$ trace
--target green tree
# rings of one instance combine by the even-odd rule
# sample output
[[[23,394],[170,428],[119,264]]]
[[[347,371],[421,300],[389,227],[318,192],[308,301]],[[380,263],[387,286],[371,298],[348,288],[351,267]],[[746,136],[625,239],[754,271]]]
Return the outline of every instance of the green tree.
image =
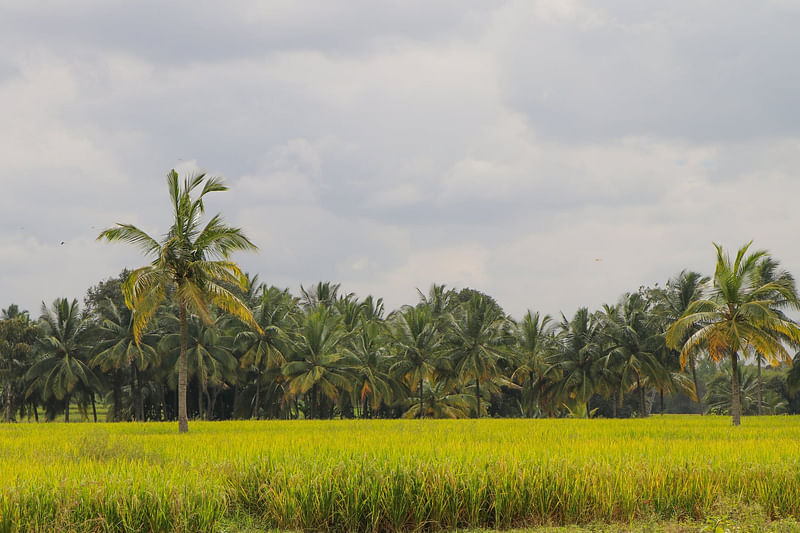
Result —
[[[704,288],[711,279],[693,271],[682,270],[679,274],[668,281],[664,289],[655,289],[652,296],[655,301],[654,313],[663,322],[662,327],[664,331],[683,316],[692,303],[703,298]],[[686,362],[690,368],[694,390],[694,396],[698,404],[700,413],[703,414],[703,404],[697,374],[697,358],[700,352],[695,350],[687,355]],[[677,341],[678,345],[682,346],[686,341],[699,327],[698,325],[684,333],[684,338]]]
[[[794,278],[789,272],[781,268],[780,263],[774,258],[766,256],[758,264],[756,270],[754,284],[758,286],[763,286],[772,283],[786,287],[790,292],[796,287]],[[778,364],[778,360],[769,361],[753,346],[751,351],[757,363],[757,389],[758,393],[757,410],[758,415],[762,415],[763,397],[763,387],[762,368],[763,364],[768,362],[774,366]],[[771,306],[773,312],[785,320],[789,320],[782,310],[793,307],[793,301],[798,301],[796,292],[793,299],[788,300],[779,292],[775,292],[769,296],[774,300]]]
[[[158,241],[137,227],[129,224],[120,224],[101,233],[98,238],[110,241],[124,241],[138,246],[144,253],[152,258],[151,264],[134,270],[123,285],[126,304],[134,311],[134,332],[138,343],[146,327],[162,303],[169,297],[177,307],[181,342],[178,369],[178,412],[179,432],[188,432],[188,419],[186,405],[187,379],[187,326],[189,313],[195,314],[208,324],[213,323],[209,308],[214,305],[246,322],[254,324],[250,309],[227,286],[237,286],[245,291],[248,280],[239,267],[229,259],[232,253],[241,250],[256,250],[255,246],[243,233],[241,229],[225,225],[220,214],[215,215],[202,227],[201,220],[204,210],[204,199],[207,194],[228,190],[220,179],[202,174],[185,178],[181,184],[177,172],[173,170],[167,174],[167,182],[173,210],[173,222],[162,241]]]
[[[509,338],[509,321],[498,305],[482,294],[474,292],[454,314],[449,315],[448,330],[450,339],[448,352],[455,371],[462,383],[471,382],[475,389],[476,417],[481,417],[481,385],[487,384],[511,386],[513,384],[504,378],[501,365],[508,357],[507,342]]]
[[[288,380],[290,394],[296,395],[310,393],[310,418],[322,418],[320,393],[332,401],[336,401],[342,392],[353,390],[351,369],[358,364],[357,358],[343,350],[344,331],[340,326],[340,317],[334,315],[330,308],[322,306],[314,308],[306,314],[293,342],[293,352],[290,361],[283,366],[282,373]]]
[[[584,308],[579,308],[571,321],[562,316],[559,334],[560,346],[554,355],[553,364],[561,374],[559,395],[570,410],[590,413],[588,403],[591,398],[603,384],[603,354],[600,336],[600,325],[597,319]],[[580,407],[576,404],[584,404],[585,408]]]
[[[30,321],[27,313],[19,313],[17,307],[12,305],[10,313],[3,311],[3,318],[0,322],[0,378],[4,379],[5,397],[5,420],[9,423],[12,419],[12,412],[15,399],[15,390],[31,361],[33,354],[38,332],[36,325]]]
[[[102,319],[98,328],[99,340],[96,354],[90,361],[91,366],[98,367],[104,372],[112,372],[112,407],[108,417],[115,421],[121,420],[121,385],[119,377],[123,369],[130,369],[131,387],[135,421],[145,421],[142,392],[141,373],[147,370],[150,366],[159,362],[159,356],[154,347],[156,340],[154,335],[145,333],[137,344],[134,332],[133,313],[124,306],[120,308],[113,300],[107,298],[104,302],[95,306],[95,312]]]
[[[259,295],[260,302],[254,310],[253,315],[258,328],[242,323],[243,329],[237,332],[233,342],[238,352],[241,367],[252,371],[255,376],[253,385],[252,404],[250,412],[252,418],[260,418],[262,397],[261,392],[265,386],[281,377],[281,370],[287,361],[286,355],[289,350],[289,334],[293,324],[293,318],[297,310],[297,300],[286,290],[263,286]]]
[[[361,323],[352,336],[346,350],[352,354],[358,361],[352,369],[355,385],[354,393],[358,396],[354,399],[359,403],[362,417],[367,417],[368,413],[377,411],[382,403],[388,403],[402,394],[399,385],[385,367],[384,361],[388,359],[382,333],[382,324],[371,320],[362,319]]]
[[[647,384],[663,384],[668,382],[668,372],[661,363],[657,354],[663,343],[663,338],[659,333],[649,307],[649,302],[638,293],[630,293],[623,296],[616,306],[607,306],[606,311],[602,316],[602,334],[609,340],[605,348],[605,369],[612,368],[619,377],[619,400],[621,401],[624,388],[629,383],[635,384],[640,399],[640,416],[648,416],[646,397]]]
[[[547,363],[555,347],[555,341],[553,335],[553,325],[551,317],[547,315],[540,317],[539,313],[532,313],[529,309],[521,321],[516,324],[517,354],[517,367],[512,375],[512,379],[523,386],[522,396],[523,402],[523,413],[528,417],[533,416],[539,400],[537,392],[541,390],[540,385],[547,379],[547,375],[551,368]]]
[[[731,387],[732,405],[731,410],[733,425],[740,425],[741,412],[738,375],[739,359],[744,350],[751,346],[764,356],[767,361],[788,362],[792,359],[785,345],[800,346],[800,331],[794,323],[775,311],[774,307],[780,298],[788,306],[798,308],[797,292],[792,280],[785,279],[779,282],[760,283],[758,275],[758,265],[767,255],[766,251],[748,252],[752,242],[739,249],[734,259],[725,254],[722,247],[716,243],[717,261],[712,287],[707,296],[692,303],[684,315],[667,330],[666,340],[670,347],[677,348],[688,332],[695,328],[699,328],[682,345],[680,358],[682,367],[686,365],[689,355],[699,350],[706,350],[714,361],[729,360],[731,364]]]
[[[45,401],[52,396],[59,400],[64,400],[65,412],[65,421],[69,423],[69,409],[71,396],[78,385],[82,385],[91,395],[93,400],[95,391],[101,389],[101,383],[86,362],[88,347],[85,343],[90,323],[82,316],[76,299],[71,302],[64,298],[58,298],[53,302],[51,310],[43,303],[40,321],[41,336],[39,342],[41,357],[28,371],[28,377],[33,380],[28,392],[39,388]]]
[[[425,411],[423,404],[424,386],[425,380],[432,380],[436,375],[439,369],[441,351],[444,339],[437,326],[437,322],[428,305],[421,304],[417,307],[407,306],[396,312],[391,314],[388,321],[388,326],[395,354],[393,358],[394,362],[390,368],[390,373],[405,381],[412,393],[417,392],[419,401],[418,417],[423,418]]]

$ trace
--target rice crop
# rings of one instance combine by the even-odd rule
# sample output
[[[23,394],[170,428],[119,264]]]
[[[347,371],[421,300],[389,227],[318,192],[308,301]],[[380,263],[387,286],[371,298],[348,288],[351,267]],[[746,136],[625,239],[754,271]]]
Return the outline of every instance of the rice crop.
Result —
[[[701,520],[719,500],[759,505],[770,518],[800,517],[800,419],[793,417],[746,418],[740,428],[731,427],[728,417],[655,416],[644,420],[388,420],[195,422],[186,436],[177,434],[175,424],[21,424],[0,426],[0,532],[31,531],[215,531],[240,516],[271,528],[346,531],[447,530],[459,527],[512,527],[628,521],[654,517],[665,520]]]

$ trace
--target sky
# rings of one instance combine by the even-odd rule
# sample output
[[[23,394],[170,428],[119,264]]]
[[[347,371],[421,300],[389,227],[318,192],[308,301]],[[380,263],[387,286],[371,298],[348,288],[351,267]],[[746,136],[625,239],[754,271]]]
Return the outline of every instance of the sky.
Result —
[[[558,315],[585,306],[594,309],[644,285],[661,284],[684,268],[713,273],[715,241],[732,250],[751,240],[800,276],[800,68],[800,1],[676,1],[672,2],[547,0],[265,1],[176,1],[54,0],[46,2],[0,1],[0,308],[14,302],[38,315],[41,304],[62,297],[82,299],[89,286],[147,261],[132,247],[95,241],[99,231],[118,222],[133,223],[160,237],[171,222],[165,174],[175,167],[181,174],[202,171],[223,177],[231,190],[208,197],[207,210],[242,228],[260,249],[233,258],[264,282],[293,290],[325,279],[341,283],[343,291],[384,298],[389,309],[413,302],[434,282],[486,291],[516,318],[528,309]]]

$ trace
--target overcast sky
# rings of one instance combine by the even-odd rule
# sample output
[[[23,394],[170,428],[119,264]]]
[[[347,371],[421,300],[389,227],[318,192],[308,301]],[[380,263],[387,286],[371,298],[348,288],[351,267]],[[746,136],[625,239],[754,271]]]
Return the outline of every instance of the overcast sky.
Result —
[[[16,302],[38,316],[40,304],[60,296],[82,299],[88,286],[145,262],[135,249],[94,241],[101,228],[129,221],[158,236],[166,230],[170,214],[164,174],[173,167],[185,172],[199,168],[224,177],[232,190],[211,197],[206,207],[244,229],[261,250],[234,258],[266,282],[291,289],[323,279],[342,283],[344,290],[384,297],[389,308],[417,301],[416,287],[425,290],[434,282],[486,291],[517,318],[528,308],[554,314],[615,301],[620,293],[665,280],[685,267],[710,273],[714,263],[713,241],[733,249],[752,239],[800,276],[800,67],[800,3],[790,0],[651,2],[633,1],[322,1],[138,2],[74,0],[0,3],[0,307]]]

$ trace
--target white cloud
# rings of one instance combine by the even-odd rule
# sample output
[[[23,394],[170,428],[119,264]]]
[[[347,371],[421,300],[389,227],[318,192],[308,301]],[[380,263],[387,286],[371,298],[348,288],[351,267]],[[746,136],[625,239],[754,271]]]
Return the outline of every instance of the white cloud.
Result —
[[[225,176],[232,191],[209,198],[208,209],[243,227],[262,251],[236,258],[265,281],[293,288],[320,280],[341,281],[346,289],[385,297],[390,306],[416,301],[416,290],[434,282],[484,289],[517,316],[529,307],[553,313],[583,305],[595,307],[645,283],[662,282],[681,268],[710,269],[713,240],[734,247],[752,238],[797,272],[800,262],[793,233],[800,222],[792,201],[800,195],[800,128],[793,112],[800,79],[793,67],[798,48],[796,11],[784,2],[762,3],[745,13],[718,1],[695,5],[541,0],[536,2],[414,2],[378,7],[362,2],[296,4],[234,2],[223,9],[213,3],[95,2],[4,5],[0,9],[0,255],[3,265],[0,296],[36,310],[40,300],[81,293],[88,285],[144,261],[133,250],[93,242],[98,230],[117,222],[132,222],[159,236],[170,221],[163,175],[173,166],[186,171],[201,169]]]

